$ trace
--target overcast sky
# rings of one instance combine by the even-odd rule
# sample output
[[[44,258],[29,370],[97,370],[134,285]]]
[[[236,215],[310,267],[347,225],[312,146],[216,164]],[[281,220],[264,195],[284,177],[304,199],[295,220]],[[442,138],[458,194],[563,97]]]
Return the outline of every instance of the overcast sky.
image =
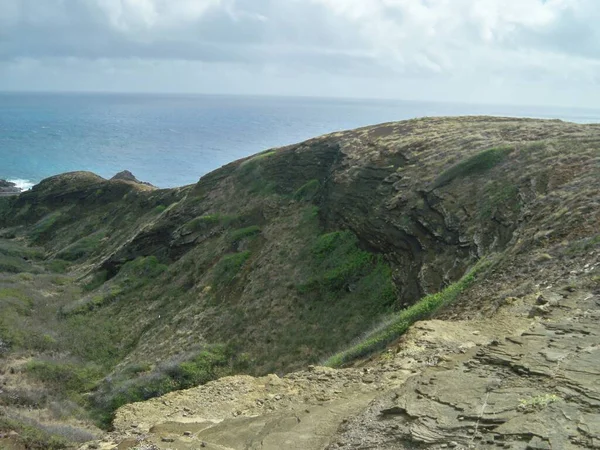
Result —
[[[181,92],[366,97],[496,103],[542,104],[597,107],[600,103],[600,0],[0,0],[0,90]]]

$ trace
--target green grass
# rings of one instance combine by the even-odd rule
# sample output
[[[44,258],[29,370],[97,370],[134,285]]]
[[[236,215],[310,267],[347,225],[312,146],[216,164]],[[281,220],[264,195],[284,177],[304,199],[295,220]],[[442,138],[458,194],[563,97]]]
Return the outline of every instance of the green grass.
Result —
[[[154,256],[148,256],[146,257],[139,257],[134,260],[130,261],[123,265],[115,279],[117,281],[126,287],[131,288],[138,287],[154,280],[167,270],[168,266],[162,263]]]
[[[575,242],[569,243],[565,251],[566,254],[571,256],[587,252],[592,249],[596,247],[600,247],[600,234],[593,236],[579,240]]]
[[[32,228],[29,234],[31,239],[35,242],[40,241],[46,239],[48,235],[61,218],[62,216],[61,211],[57,211],[46,216],[37,222]]]
[[[457,282],[437,293],[426,296],[412,306],[396,314],[388,321],[371,332],[361,341],[347,349],[332,356],[326,360],[324,364],[331,367],[339,367],[358,358],[363,357],[383,349],[389,344],[405,333],[414,322],[428,318],[439,309],[450,304],[456,300],[461,293],[475,282],[477,273],[482,269],[483,263],[477,265]]]
[[[4,417],[0,417],[0,432],[5,432],[14,431],[18,433],[17,441],[29,450],[57,450],[73,448],[72,443],[60,436],[54,435],[44,430],[31,425],[22,421]]]
[[[55,361],[47,361],[39,360],[28,363],[25,368],[25,372],[31,377],[36,380],[42,382],[51,387],[54,391],[58,391],[62,393],[73,393],[78,394],[86,392],[94,388],[102,376],[102,372],[97,365],[83,365],[71,363],[63,363]]]
[[[92,254],[99,248],[102,241],[106,236],[106,231],[99,231],[89,236],[84,237],[75,242],[64,249],[57,254],[57,258],[68,261],[76,261],[84,257],[90,256]]]
[[[261,233],[261,229],[259,226],[255,225],[232,231],[229,238],[232,243],[236,243],[246,238],[253,237]]]
[[[308,282],[299,287],[303,291],[314,289],[320,289],[331,292],[338,292],[344,289],[348,284],[366,274],[376,259],[374,255],[368,252],[360,250],[357,245],[358,241],[355,235],[348,231],[337,231],[319,236],[313,246],[312,252],[314,260],[313,265],[315,273]]]
[[[295,200],[302,201],[309,201],[313,199],[318,193],[320,188],[320,184],[318,180],[312,179],[296,190],[293,196]]]
[[[433,182],[432,189],[435,189],[447,184],[458,178],[462,178],[486,172],[505,160],[508,155],[513,149],[512,147],[500,147],[490,149],[483,151],[460,162],[441,173]]]
[[[498,209],[503,207],[510,211],[517,212],[521,207],[521,205],[518,197],[519,191],[518,187],[511,183],[505,182],[493,182],[485,186],[484,192],[479,201],[479,218],[482,220],[490,219]]]
[[[63,274],[67,272],[71,264],[69,261],[65,261],[60,259],[53,259],[46,263],[46,267],[48,271],[53,272],[51,273]]]
[[[242,252],[226,255],[216,264],[213,270],[213,285],[217,288],[223,287],[229,285],[234,279],[244,264],[250,256],[250,250]]]
[[[200,231],[207,230],[215,226],[220,225],[226,227],[239,220],[239,216],[235,215],[229,215],[216,213],[197,217],[188,222],[183,226],[184,230],[191,232],[195,232]]]

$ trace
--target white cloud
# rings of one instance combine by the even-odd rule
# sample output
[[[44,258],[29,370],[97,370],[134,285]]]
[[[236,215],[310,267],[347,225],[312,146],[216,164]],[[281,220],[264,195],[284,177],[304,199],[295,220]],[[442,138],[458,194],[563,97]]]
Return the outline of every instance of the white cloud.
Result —
[[[130,89],[132,76],[147,79],[142,85],[149,89],[168,90],[174,77],[187,88],[200,78],[216,83],[219,91],[242,90],[252,93],[278,86],[278,94],[287,85],[290,93],[322,94],[322,86],[334,86],[337,93],[427,98],[445,96],[447,100],[474,99],[491,101],[515,98],[523,101],[540,102],[550,95],[561,98],[560,87],[571,93],[560,101],[569,102],[574,88],[587,93],[587,102],[600,100],[597,87],[600,59],[600,34],[596,25],[600,19],[600,3],[595,0],[39,0],[0,0],[0,57],[4,73],[13,73],[16,66],[21,74],[37,60],[40,83],[44,80],[44,67],[67,78],[69,73],[87,74],[93,82],[78,84],[102,86],[102,78],[90,75],[99,62],[112,68],[110,85]],[[188,84],[177,71],[186,66],[190,75]],[[143,61],[153,62],[154,72],[150,74]],[[36,76],[34,72],[24,79],[32,83]],[[9,86],[20,85],[15,77]]]

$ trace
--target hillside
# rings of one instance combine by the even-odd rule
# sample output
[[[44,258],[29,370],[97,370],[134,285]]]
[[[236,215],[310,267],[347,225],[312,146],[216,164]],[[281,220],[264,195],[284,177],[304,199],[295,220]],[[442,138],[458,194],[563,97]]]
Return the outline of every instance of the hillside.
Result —
[[[5,443],[34,446],[57,434],[79,443],[102,433],[91,422],[118,432],[101,445],[107,448],[129,436],[133,448],[142,437],[161,448],[193,448],[203,441],[208,448],[435,448],[475,446],[479,448],[582,448],[600,445],[597,374],[600,339],[596,329],[600,286],[600,126],[515,118],[464,117],[409,120],[331,134],[231,163],[201,178],[197,184],[164,191],[130,179],[106,179],[81,171],[52,177],[18,196],[0,198],[0,350],[4,362],[0,430],[18,430]],[[188,388],[139,405],[119,406]],[[340,371],[319,366],[354,366]],[[68,444],[56,437],[56,449]],[[228,375],[237,376],[194,387]]]

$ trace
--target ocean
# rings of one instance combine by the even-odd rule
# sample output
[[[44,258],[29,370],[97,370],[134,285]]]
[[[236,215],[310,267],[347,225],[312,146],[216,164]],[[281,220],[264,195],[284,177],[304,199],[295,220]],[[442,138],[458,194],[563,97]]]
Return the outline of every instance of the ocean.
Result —
[[[203,175],[229,162],[269,148],[294,143],[326,133],[384,122],[401,120],[423,116],[490,115],[554,118],[581,123],[600,122],[600,110],[496,105],[479,105],[378,100],[189,95],[0,93],[0,179],[14,180],[21,188],[27,188],[49,176],[69,171],[88,170],[107,178],[122,170],[129,170],[140,179],[161,187],[173,187],[194,183]]]

